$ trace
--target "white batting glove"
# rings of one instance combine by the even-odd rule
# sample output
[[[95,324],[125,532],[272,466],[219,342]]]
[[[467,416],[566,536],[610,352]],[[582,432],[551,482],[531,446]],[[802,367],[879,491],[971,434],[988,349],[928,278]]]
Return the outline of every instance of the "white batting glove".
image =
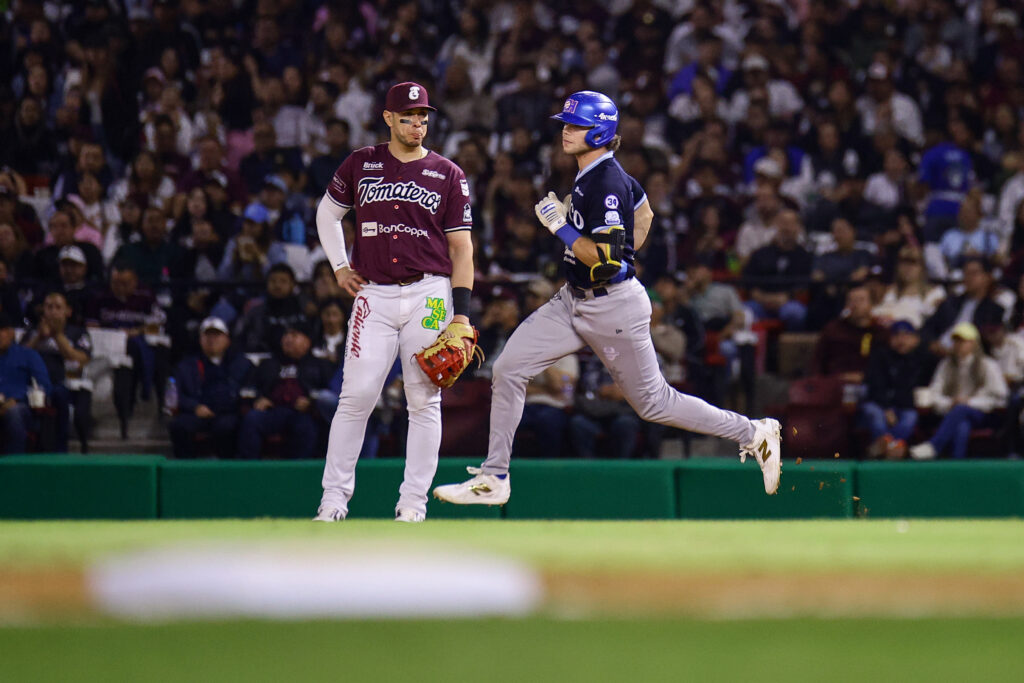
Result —
[[[535,206],[535,212],[541,223],[553,234],[566,224],[567,211],[564,205],[557,197],[554,192],[549,192],[548,195],[541,199]]]

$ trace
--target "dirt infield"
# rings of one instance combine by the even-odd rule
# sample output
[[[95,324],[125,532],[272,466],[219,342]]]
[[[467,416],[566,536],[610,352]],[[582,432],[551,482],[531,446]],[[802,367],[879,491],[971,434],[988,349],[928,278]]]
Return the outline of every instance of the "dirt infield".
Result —
[[[1024,616],[1024,576],[944,574],[915,576],[891,574],[816,573],[808,574],[727,574],[647,572],[547,572],[542,573],[546,596],[545,611],[568,616],[689,616],[705,618],[742,618],[799,616],[886,617],[954,616]],[[0,571],[0,622],[44,621],[97,614],[81,570],[11,571]]]
[[[971,575],[957,574],[923,575],[828,573],[792,574],[716,574],[639,572],[625,573],[548,573],[544,575],[548,604],[557,611],[635,616],[640,615],[683,615],[716,618],[803,616],[1024,616],[1024,575]]]

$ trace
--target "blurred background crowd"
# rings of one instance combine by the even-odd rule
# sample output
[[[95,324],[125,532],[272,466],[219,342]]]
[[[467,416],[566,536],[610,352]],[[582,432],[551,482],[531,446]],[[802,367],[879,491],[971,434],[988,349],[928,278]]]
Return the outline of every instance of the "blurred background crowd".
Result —
[[[611,95],[620,108],[618,160],[643,185],[657,217],[637,267],[655,305],[651,333],[671,383],[726,407],[784,417],[789,454],[914,458],[1017,455],[1024,354],[1024,3],[1019,0],[642,0],[506,2],[439,0],[88,0],[72,3],[14,0],[0,17],[0,285],[0,426],[8,450],[86,448],[102,412],[92,395],[110,395],[109,421],[128,439],[138,401],[173,415],[162,428],[179,456],[312,457],[318,453],[343,375],[344,336],[351,305],[337,286],[317,241],[313,213],[334,170],[352,149],[387,139],[379,111],[389,85],[410,79],[425,84],[437,108],[426,144],[460,164],[470,181],[478,274],[473,314],[488,361],[446,401],[446,450],[477,454],[485,448],[487,379],[490,365],[517,324],[557,290],[562,250],[534,218],[533,204],[546,191],[569,192],[576,162],[557,148],[558,127],[548,120],[569,93],[590,88]],[[568,456],[657,457],[682,435],[641,424],[596,358],[585,351],[561,362],[531,384],[519,451]],[[397,370],[370,426],[364,455],[402,454],[402,407]]]

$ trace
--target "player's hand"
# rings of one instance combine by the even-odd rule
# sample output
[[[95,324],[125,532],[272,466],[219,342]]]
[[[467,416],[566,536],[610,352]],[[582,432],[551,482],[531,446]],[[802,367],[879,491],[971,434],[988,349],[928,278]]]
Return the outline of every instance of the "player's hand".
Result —
[[[260,397],[253,403],[253,408],[258,411],[263,411],[273,407],[273,402],[269,399],[265,397]]]
[[[566,224],[566,220],[567,212],[565,207],[553,192],[549,192],[548,195],[541,199],[535,206],[535,211],[541,223],[553,234]]]
[[[363,286],[368,282],[354,270],[346,266],[334,272],[338,284],[345,292],[351,296],[355,297]]]
[[[202,419],[208,419],[214,417],[214,413],[210,408],[206,406],[201,404],[196,407],[194,412],[196,416]]]
[[[311,402],[309,398],[305,397],[300,397],[295,400],[294,407],[295,409],[301,412],[305,412],[311,407]]]

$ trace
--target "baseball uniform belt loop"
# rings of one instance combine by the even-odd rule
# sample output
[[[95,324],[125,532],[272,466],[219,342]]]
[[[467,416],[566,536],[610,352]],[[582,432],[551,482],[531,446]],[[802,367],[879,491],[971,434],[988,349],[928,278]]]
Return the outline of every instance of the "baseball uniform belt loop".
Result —
[[[404,280],[400,280],[395,283],[402,286],[413,284],[420,281],[424,279],[425,275],[424,273],[420,273]]]
[[[573,286],[569,289],[575,298],[582,300],[588,298],[588,293],[592,293],[593,297],[597,298],[605,296],[609,293],[606,287],[595,287],[590,289]]]

